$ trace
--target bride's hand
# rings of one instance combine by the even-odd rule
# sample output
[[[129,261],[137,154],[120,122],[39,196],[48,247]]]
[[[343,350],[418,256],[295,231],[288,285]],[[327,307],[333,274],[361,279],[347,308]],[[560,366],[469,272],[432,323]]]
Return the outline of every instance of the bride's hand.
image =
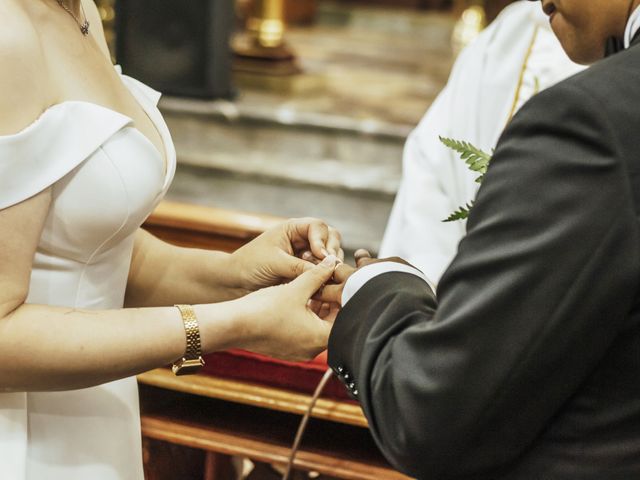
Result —
[[[313,310],[311,298],[333,275],[337,258],[329,256],[322,262],[304,273],[291,283],[260,290],[234,302],[235,315],[241,326],[237,347],[254,352],[286,360],[297,361],[309,361],[326,349],[334,315],[327,313],[326,317],[320,318]]]
[[[290,220],[270,229],[251,242],[241,248],[231,255],[231,267],[236,273],[239,283],[238,287],[250,292],[266,287],[277,285],[295,278],[313,267],[313,263],[301,259],[302,254],[309,251],[319,259],[323,259],[329,255],[334,255],[341,259],[345,257],[340,244],[341,238],[339,232],[321,220],[310,218],[303,218]]]

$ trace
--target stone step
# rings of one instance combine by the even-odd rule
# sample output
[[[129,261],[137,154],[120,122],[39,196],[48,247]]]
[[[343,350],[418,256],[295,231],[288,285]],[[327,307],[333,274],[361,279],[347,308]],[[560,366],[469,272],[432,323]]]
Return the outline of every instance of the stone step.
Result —
[[[311,216],[323,219],[336,228],[342,233],[344,246],[348,253],[360,248],[366,248],[373,252],[378,252],[380,243],[392,205],[392,198],[385,197],[361,191],[351,191],[290,183],[284,184],[273,179],[237,175],[227,172],[179,164],[173,184],[167,196],[169,200],[244,211],[277,215],[288,218]]]
[[[173,137],[181,164],[208,168],[213,171],[258,178],[270,181],[373,194],[389,199],[396,193],[401,174],[401,163],[404,135],[361,134],[348,130],[311,126],[298,123],[291,125],[244,117],[238,120],[230,121],[217,115],[196,113],[187,110],[179,111],[167,107],[168,101],[163,101],[162,110]],[[174,103],[193,102],[192,100],[170,100]]]

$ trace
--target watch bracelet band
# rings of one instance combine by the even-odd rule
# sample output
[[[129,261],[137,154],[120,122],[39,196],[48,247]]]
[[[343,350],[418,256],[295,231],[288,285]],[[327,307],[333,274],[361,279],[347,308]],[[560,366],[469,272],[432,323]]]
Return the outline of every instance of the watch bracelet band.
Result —
[[[201,341],[198,321],[193,308],[191,305],[174,305],[180,312],[184,325],[187,343],[184,356],[173,365],[173,370],[176,375],[194,373],[205,364],[202,358]]]
[[[201,356],[201,342],[198,321],[192,306],[188,305],[174,305],[180,311],[184,325],[186,336],[187,344],[184,358],[188,360],[196,359]]]

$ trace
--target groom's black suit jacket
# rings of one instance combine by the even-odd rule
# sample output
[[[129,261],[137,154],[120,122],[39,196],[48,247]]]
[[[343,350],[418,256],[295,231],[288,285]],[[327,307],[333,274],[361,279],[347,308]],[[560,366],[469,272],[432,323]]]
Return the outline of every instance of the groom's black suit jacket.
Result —
[[[421,479],[554,480],[640,480],[640,153],[640,46],[636,45],[541,93],[524,106],[503,134],[469,220],[467,236],[461,241],[458,253],[439,284],[437,298],[420,278],[407,273],[387,273],[370,280],[347,304],[337,320],[330,340],[329,363],[360,400],[378,445],[396,468]]]

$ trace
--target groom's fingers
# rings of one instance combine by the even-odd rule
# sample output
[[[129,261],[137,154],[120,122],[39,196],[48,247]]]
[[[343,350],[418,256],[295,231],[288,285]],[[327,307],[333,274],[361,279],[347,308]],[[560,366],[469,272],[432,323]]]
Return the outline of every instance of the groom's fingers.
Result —
[[[313,299],[325,303],[337,304],[341,304],[342,292],[345,284],[328,284],[323,287],[314,295]]]
[[[332,278],[337,259],[335,256],[328,256],[319,264],[314,266],[305,272],[292,282],[295,287],[300,289],[305,298],[309,299],[321,289],[324,284]]]
[[[319,316],[319,314],[324,304],[324,303],[319,300],[311,299],[307,304],[308,308],[315,314]]]
[[[354,257],[356,261],[356,266],[359,268],[368,264],[372,262],[369,261],[373,259],[371,255],[367,250],[363,249],[359,249],[354,253]]]
[[[349,278],[356,270],[356,269],[346,264],[342,263],[335,268],[331,283],[324,286],[314,298],[315,298],[324,302],[341,304],[342,291],[346,282]]]
[[[326,318],[330,313],[331,311],[331,305],[327,303],[321,303],[321,306],[317,315],[319,317],[322,319]]]
[[[341,284],[345,283],[352,274],[355,273],[356,269],[347,264],[341,263],[343,264],[338,265],[335,270],[333,279],[334,283]]]
[[[356,260],[360,258],[370,258],[372,257],[369,251],[365,249],[359,249],[355,251],[354,256],[356,259]]]
[[[313,298],[324,302],[341,304],[342,290],[343,292],[344,285],[348,279],[356,270],[355,268],[343,263],[339,263],[336,267],[333,275],[332,282],[324,286]]]

